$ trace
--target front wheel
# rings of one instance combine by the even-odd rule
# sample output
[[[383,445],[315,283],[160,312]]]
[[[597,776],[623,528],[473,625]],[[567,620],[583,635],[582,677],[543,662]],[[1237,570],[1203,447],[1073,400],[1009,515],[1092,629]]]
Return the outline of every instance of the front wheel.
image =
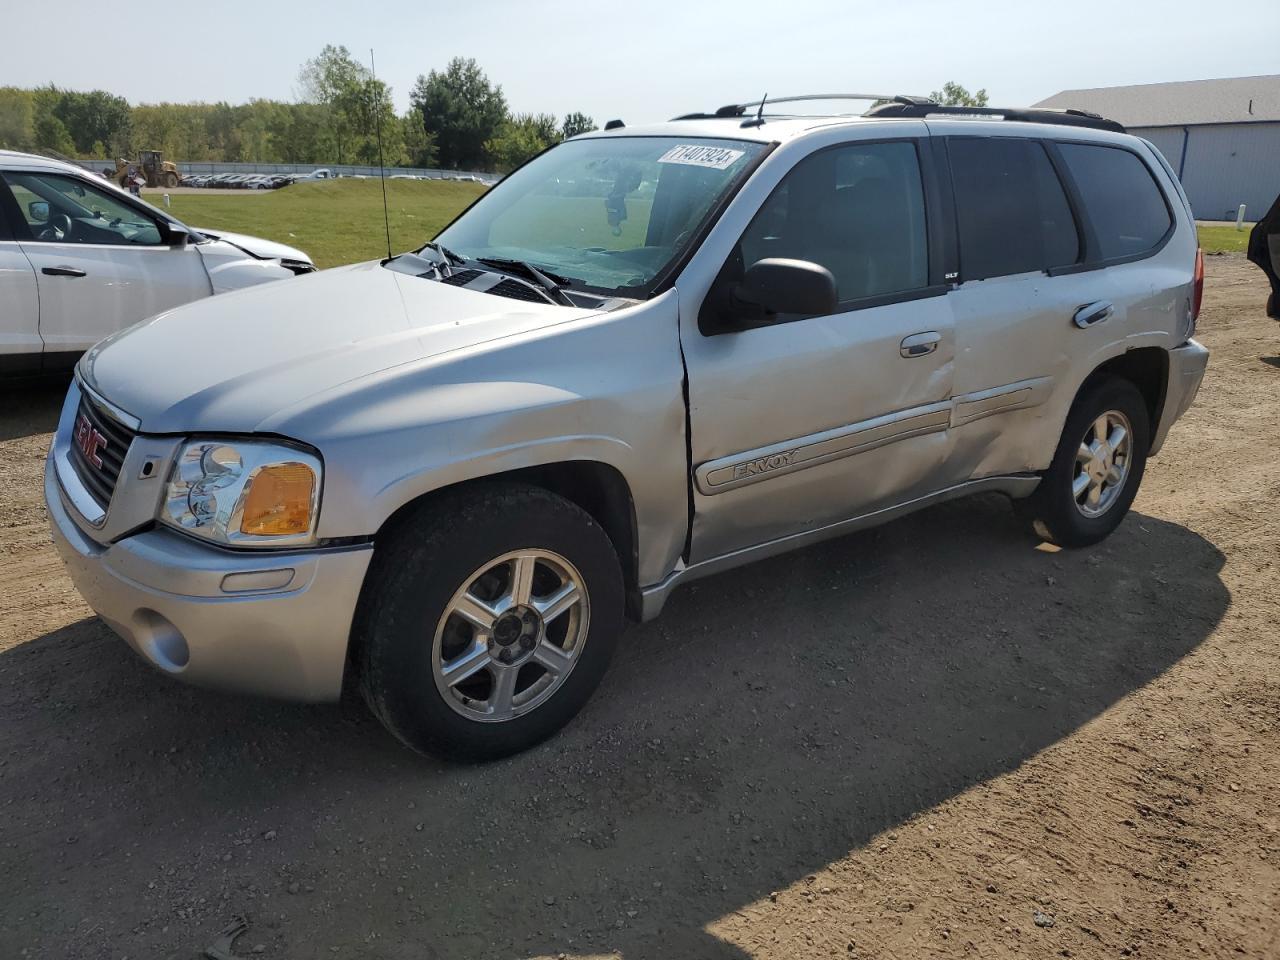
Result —
[[[621,632],[624,594],[619,559],[605,531],[578,506],[539,488],[496,483],[446,496],[410,514],[377,547],[357,618],[355,638],[361,657],[361,689],[370,708],[393,734],[417,751],[448,758],[473,761],[492,759],[524,750],[556,732],[579,711],[604,675]]]
[[[1088,386],[1077,399],[1070,412],[1055,455],[1033,496],[1020,503],[1020,511],[1030,520],[1036,533],[1047,541],[1069,548],[1089,546],[1105,538],[1120,524],[1132,504],[1144,472],[1149,444],[1149,419],[1145,401],[1134,385],[1128,381],[1111,377]]]

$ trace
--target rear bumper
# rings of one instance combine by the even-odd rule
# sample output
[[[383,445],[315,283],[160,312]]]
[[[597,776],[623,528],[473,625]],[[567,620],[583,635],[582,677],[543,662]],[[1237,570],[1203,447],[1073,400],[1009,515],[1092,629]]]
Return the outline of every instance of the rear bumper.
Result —
[[[1193,403],[1203,379],[1210,351],[1193,338],[1182,346],[1169,351],[1168,383],[1162,413],[1151,442],[1149,453],[1154,456],[1160,450],[1174,422],[1186,412]]]
[[[73,520],[50,458],[46,465],[45,493],[55,545],[80,593],[100,617],[144,659],[166,674],[195,684],[301,701],[331,701],[339,699],[353,614],[373,547],[281,553],[241,553],[209,547],[167,530],[153,529],[104,545],[88,537]]]

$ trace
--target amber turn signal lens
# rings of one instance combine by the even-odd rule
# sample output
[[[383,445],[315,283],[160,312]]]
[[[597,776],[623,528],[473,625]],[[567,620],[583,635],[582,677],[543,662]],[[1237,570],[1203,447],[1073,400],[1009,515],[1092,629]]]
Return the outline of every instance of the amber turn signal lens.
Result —
[[[260,536],[305,534],[309,531],[312,519],[311,513],[315,483],[315,476],[310,468],[300,463],[285,463],[262,467],[252,478],[243,511],[240,530],[243,534]]]

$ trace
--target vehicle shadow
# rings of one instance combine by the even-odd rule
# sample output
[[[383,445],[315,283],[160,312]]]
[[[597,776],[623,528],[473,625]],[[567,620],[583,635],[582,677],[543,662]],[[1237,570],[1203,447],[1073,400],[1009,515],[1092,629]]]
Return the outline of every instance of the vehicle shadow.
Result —
[[[0,442],[51,432],[56,428],[63,401],[66,395],[70,381],[69,375],[51,375],[34,379],[9,380],[0,374]]]
[[[271,704],[188,689],[151,673],[94,619],[76,623],[0,654],[0,781],[7,816],[0,828],[0,890],[12,919],[0,921],[0,941],[11,942],[24,917],[42,916],[60,956],[95,956],[107,943],[132,956],[196,955],[234,913],[247,915],[267,956],[399,958],[617,954],[625,958],[745,957],[704,927],[829,863],[931,806],[1021,764],[1173,666],[1208,636],[1230,603],[1218,549],[1185,527],[1134,513],[1108,542],[1090,551],[1046,553],[1023,534],[1001,497],[944,505],[877,529],[705,581],[676,593],[659,621],[631,630],[601,690],[570,729],[539,749],[486,767],[454,767],[411,756],[358,710]],[[46,945],[27,926],[21,944]]]

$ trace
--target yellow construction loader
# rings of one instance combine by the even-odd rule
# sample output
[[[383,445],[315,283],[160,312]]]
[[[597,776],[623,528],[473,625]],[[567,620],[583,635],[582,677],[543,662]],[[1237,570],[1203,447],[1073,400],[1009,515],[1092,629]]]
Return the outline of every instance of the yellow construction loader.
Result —
[[[109,178],[122,187],[128,189],[131,168],[135,175],[142,177],[148,187],[174,188],[180,183],[180,175],[175,164],[164,160],[161,151],[140,151],[137,163],[122,158],[116,160],[116,168]]]

